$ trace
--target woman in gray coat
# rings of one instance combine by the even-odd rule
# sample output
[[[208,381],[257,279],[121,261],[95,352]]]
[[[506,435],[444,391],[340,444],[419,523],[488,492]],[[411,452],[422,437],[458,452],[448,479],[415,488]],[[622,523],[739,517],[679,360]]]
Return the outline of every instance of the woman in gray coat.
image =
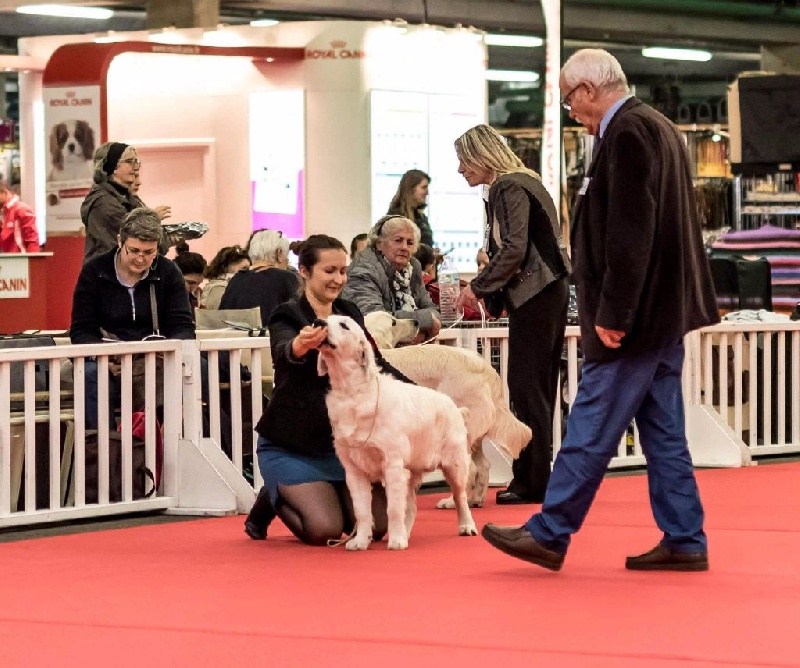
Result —
[[[421,338],[438,335],[441,327],[441,316],[424,285],[420,264],[413,256],[420,244],[420,232],[414,221],[399,215],[388,215],[381,218],[370,231],[367,247],[359,253],[348,269],[348,280],[341,297],[356,303],[363,315],[376,311],[386,311],[393,314],[396,318],[413,320],[419,329]]]

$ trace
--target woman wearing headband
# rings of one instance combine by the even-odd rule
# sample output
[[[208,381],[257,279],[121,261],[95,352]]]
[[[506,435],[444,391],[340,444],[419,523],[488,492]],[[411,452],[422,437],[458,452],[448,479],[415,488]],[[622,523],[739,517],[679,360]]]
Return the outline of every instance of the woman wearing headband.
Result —
[[[419,261],[413,257],[420,243],[420,230],[412,220],[399,215],[388,215],[381,218],[370,231],[368,243],[348,267],[348,281],[342,294],[344,298],[354,302],[364,315],[374,311],[386,311],[401,319],[410,319],[415,322],[421,334],[428,337],[437,335],[441,327],[441,315],[425,288]]]

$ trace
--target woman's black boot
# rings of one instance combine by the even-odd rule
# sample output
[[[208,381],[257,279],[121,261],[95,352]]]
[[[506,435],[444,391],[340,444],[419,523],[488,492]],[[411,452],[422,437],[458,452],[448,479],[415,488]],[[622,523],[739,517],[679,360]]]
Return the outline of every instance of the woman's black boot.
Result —
[[[265,540],[267,536],[267,529],[272,520],[276,517],[276,513],[271,502],[267,488],[264,485],[260,490],[252,507],[244,523],[244,529],[246,534],[253,540]]]

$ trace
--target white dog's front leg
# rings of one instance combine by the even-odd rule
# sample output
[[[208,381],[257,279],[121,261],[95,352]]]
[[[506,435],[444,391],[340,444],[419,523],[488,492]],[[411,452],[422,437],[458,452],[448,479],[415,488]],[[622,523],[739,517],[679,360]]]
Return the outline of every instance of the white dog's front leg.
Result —
[[[388,534],[388,549],[403,550],[408,547],[408,535],[406,527],[406,504],[410,474],[401,463],[389,465],[385,472],[385,485],[387,500]]]
[[[416,492],[422,481],[422,476],[418,475],[411,475],[409,479],[406,505],[405,520],[406,534],[410,540],[412,530],[417,512],[417,503]]]
[[[373,528],[372,507],[372,486],[370,481],[359,472],[346,467],[346,482],[352,501],[354,511],[356,527],[356,535],[346,542],[346,550],[366,550],[371,542]]]

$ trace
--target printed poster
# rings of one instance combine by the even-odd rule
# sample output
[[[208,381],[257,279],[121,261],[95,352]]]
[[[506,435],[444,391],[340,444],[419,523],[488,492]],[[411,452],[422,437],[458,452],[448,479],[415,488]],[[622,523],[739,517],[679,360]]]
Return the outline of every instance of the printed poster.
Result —
[[[100,86],[75,86],[71,87],[45,87],[43,91],[45,129],[47,226],[48,231],[77,231],[81,229],[80,206],[93,184],[93,155],[101,140]]]

